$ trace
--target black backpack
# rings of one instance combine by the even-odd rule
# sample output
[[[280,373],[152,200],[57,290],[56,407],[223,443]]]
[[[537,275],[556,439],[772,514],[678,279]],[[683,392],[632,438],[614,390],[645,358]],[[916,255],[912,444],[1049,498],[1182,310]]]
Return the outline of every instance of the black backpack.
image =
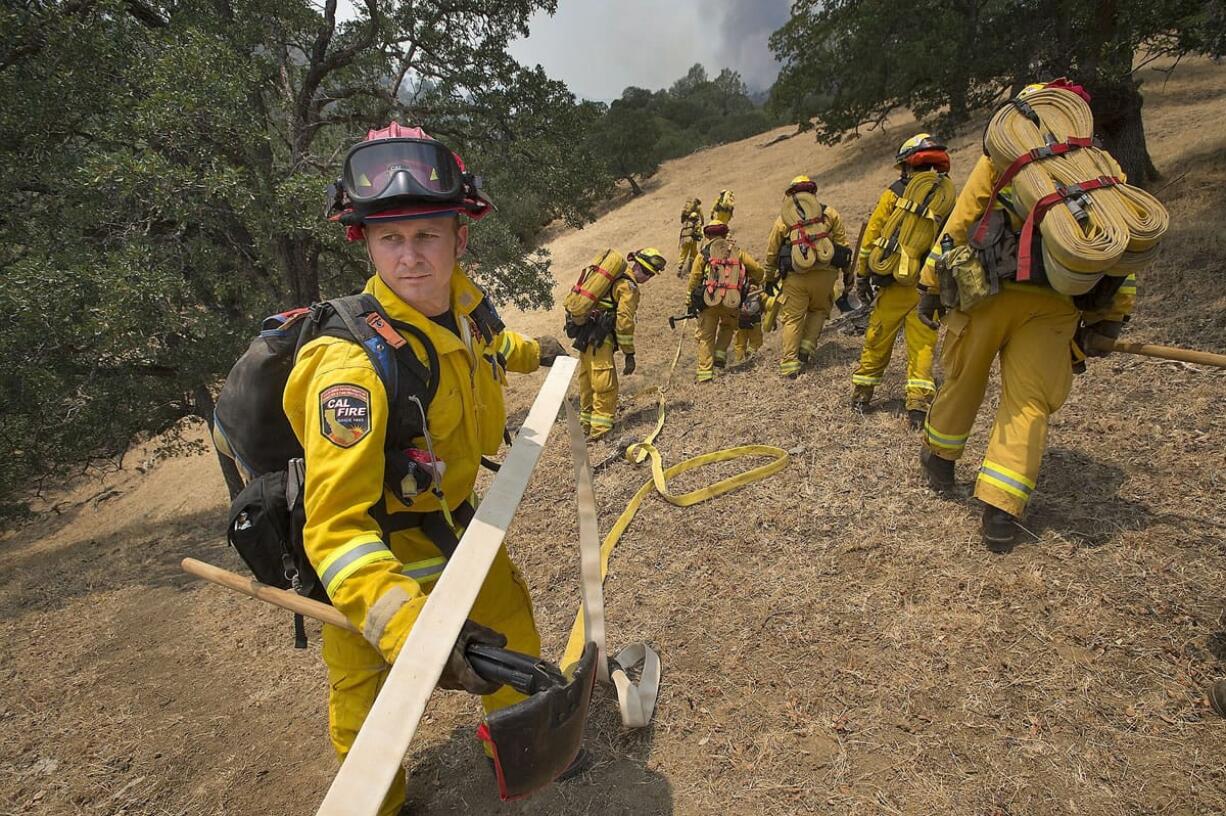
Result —
[[[283,392],[299,351],[311,340],[323,336],[339,337],[357,343],[366,351],[389,396],[386,480],[397,485],[411,472],[420,490],[430,483],[430,475],[403,453],[412,438],[424,435],[426,411],[438,387],[438,357],[433,345],[418,327],[389,319],[373,296],[364,293],[323,302],[266,318],[258,335],[230,371],[216,402],[213,435],[232,498],[226,536],[258,581],[272,586],[295,591],[327,604],[329,600],[303,549],[302,532],[305,521],[303,490],[305,471],[302,449],[283,410]],[[423,365],[396,329],[414,336],[424,346],[429,366]],[[295,620],[299,646],[306,645],[299,618]]]

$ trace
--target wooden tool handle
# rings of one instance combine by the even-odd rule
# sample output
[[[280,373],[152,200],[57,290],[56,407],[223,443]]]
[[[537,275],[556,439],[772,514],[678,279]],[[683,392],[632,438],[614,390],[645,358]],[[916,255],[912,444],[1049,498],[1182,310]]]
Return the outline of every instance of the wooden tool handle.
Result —
[[[313,619],[352,631],[357,631],[344,615],[332,606],[310,599],[290,590],[278,589],[193,558],[184,558],[180,565],[185,572],[215,584]]]
[[[1150,344],[1120,341],[1112,341],[1105,337],[1095,335],[1091,341],[1092,347],[1098,350],[1120,352],[1190,363],[1226,368],[1226,355],[1181,348]]]

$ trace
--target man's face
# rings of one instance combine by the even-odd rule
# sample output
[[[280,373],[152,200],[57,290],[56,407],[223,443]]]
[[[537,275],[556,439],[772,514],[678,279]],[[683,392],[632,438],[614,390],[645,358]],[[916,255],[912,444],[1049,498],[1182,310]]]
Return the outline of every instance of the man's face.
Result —
[[[409,305],[430,316],[440,313],[449,306],[451,278],[457,259],[463,256],[467,246],[468,230],[454,214],[436,217],[368,224],[365,231],[368,250],[378,276],[396,294]]]
[[[632,273],[635,281],[640,285],[644,284],[653,278],[654,275],[646,272],[636,263],[633,267]]]

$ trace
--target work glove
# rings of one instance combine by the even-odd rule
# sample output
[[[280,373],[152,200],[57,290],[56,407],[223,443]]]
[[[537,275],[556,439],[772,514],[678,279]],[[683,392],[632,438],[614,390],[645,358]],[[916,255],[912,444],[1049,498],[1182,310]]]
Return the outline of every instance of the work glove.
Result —
[[[856,280],[855,289],[857,297],[863,305],[871,302],[873,296],[870,278],[866,275],[857,275]]]
[[[782,282],[782,278],[774,278],[765,284],[764,293],[769,297],[777,296],[781,290]]]
[[[463,690],[475,695],[486,695],[494,693],[501,687],[499,683],[481,678],[467,660],[465,653],[470,644],[479,643],[505,648],[507,641],[506,636],[494,630],[470,620],[466,620],[448,658],[438,682],[438,687],[450,690]]]
[[[1099,337],[1114,341],[1119,337],[1123,327],[1123,323],[1119,321],[1104,321],[1092,324],[1081,323],[1075,337],[1075,342],[1085,357],[1104,357],[1111,353],[1110,351],[1102,350],[1094,346],[1094,338]]]
[[[935,330],[939,328],[939,319],[947,312],[946,308],[942,305],[939,292],[923,290],[917,306],[917,315],[922,323]]]
[[[636,369],[636,362],[634,353],[628,353],[624,355],[624,360],[623,375],[632,375]]]
[[[543,336],[536,338],[540,348],[540,365],[545,366],[551,366],[558,356],[566,356],[566,352],[564,348],[558,340],[551,336]]]

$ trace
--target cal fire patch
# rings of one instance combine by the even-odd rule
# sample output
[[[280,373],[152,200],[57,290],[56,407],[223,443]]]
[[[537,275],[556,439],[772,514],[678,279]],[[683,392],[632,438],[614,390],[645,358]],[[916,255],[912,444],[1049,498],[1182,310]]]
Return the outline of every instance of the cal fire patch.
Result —
[[[370,396],[368,390],[359,386],[350,384],[338,384],[327,388],[320,393],[320,430],[322,435],[332,443],[342,448],[352,447],[370,432]]]

